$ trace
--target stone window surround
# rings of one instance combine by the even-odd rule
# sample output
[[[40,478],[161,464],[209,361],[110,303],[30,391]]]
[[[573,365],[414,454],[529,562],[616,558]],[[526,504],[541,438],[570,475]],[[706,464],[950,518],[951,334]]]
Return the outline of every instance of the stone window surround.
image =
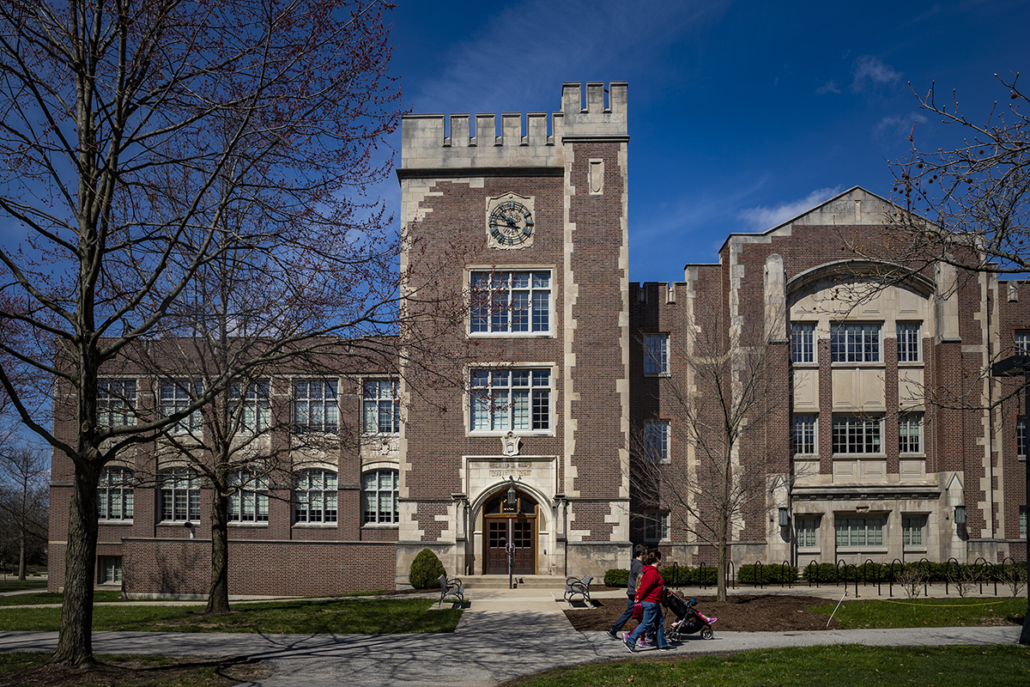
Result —
[[[557,365],[552,362],[522,362],[513,364],[493,363],[485,362],[467,366],[464,371],[464,378],[470,381],[472,372],[479,370],[496,371],[531,370],[547,369],[549,373],[550,386],[549,418],[549,430],[511,430],[507,429],[499,430],[473,430],[471,422],[472,418],[472,403],[471,386],[466,390],[464,402],[464,413],[465,433],[467,437],[503,437],[511,431],[521,436],[555,436],[557,425],[555,411],[557,404],[557,391],[555,386],[557,371]]]
[[[511,264],[496,265],[476,264],[466,266],[463,275],[464,283],[468,289],[467,296],[471,301],[471,282],[473,273],[492,272],[548,272],[550,276],[549,283],[549,289],[550,295],[548,305],[549,327],[547,331],[505,332],[473,332],[471,318],[472,309],[470,301],[465,324],[465,330],[467,335],[474,338],[553,338],[557,337],[556,307],[558,283],[556,276],[556,264],[525,264],[515,263]],[[530,320],[530,330],[532,325]]]

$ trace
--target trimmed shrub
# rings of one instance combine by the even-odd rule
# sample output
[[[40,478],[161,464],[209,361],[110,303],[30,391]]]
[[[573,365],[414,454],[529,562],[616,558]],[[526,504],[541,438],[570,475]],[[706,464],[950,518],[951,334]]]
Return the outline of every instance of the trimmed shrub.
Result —
[[[607,587],[628,587],[629,570],[623,569],[611,569],[606,571],[604,578],[604,582]]]
[[[798,578],[798,570],[795,566],[774,565],[763,565],[759,568],[757,564],[741,565],[737,574],[737,582],[744,584],[751,584],[794,583]]]
[[[446,571],[442,563],[433,551],[425,547],[416,557],[411,566],[409,573],[409,582],[415,589],[427,589],[439,587],[438,579],[440,575],[446,575]]]

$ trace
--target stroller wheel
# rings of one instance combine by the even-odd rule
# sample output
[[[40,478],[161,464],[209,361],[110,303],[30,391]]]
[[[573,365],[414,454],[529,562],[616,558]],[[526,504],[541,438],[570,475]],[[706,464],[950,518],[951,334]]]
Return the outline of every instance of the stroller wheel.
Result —
[[[703,640],[711,640],[714,636],[712,631],[710,627],[706,627],[701,630],[700,635]]]

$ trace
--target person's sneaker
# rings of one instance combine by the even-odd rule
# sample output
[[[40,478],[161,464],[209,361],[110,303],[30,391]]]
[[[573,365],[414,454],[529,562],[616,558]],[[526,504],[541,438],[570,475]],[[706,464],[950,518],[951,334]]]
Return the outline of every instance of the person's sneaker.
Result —
[[[660,651],[670,651],[674,648],[670,645],[663,647],[658,647],[659,652]]]
[[[606,633],[609,638],[613,640],[618,640],[619,638],[617,634],[610,628],[609,628]]]
[[[629,652],[634,653],[636,652],[636,647],[631,643],[627,641],[623,640],[623,643]]]
[[[649,648],[652,644],[646,640],[648,639],[641,637],[637,642],[637,646],[643,648]]]

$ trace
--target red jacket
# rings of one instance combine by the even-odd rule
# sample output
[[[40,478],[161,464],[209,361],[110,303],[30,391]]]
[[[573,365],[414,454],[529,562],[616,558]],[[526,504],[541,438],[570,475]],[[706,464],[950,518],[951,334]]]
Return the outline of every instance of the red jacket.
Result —
[[[637,589],[635,597],[636,602],[660,603],[664,590],[664,581],[657,569],[652,565],[645,565],[641,577],[637,583]]]

